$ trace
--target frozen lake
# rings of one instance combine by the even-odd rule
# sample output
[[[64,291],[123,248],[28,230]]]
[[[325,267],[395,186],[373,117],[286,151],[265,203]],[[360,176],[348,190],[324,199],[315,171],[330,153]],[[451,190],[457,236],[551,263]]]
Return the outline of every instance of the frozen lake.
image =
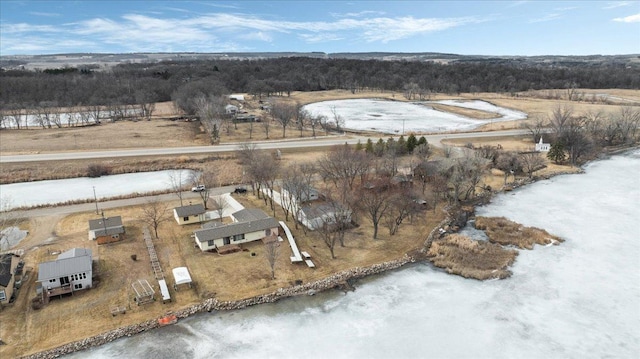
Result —
[[[430,102],[402,102],[372,99],[354,99],[346,100],[324,101],[305,105],[304,109],[314,116],[322,115],[333,121],[335,117],[334,113],[344,120],[344,127],[353,130],[359,130],[374,131],[391,134],[396,134],[413,132],[424,133],[469,130],[491,122],[508,121],[526,119],[527,115],[522,112],[499,107],[484,101],[447,100]],[[436,110],[429,106],[430,103],[438,103],[447,105],[479,110],[497,114],[499,117],[492,120],[479,120]]]
[[[567,240],[559,246],[537,247],[532,251],[521,251],[513,268],[513,276],[509,279],[480,282],[446,274],[425,264],[418,264],[359,282],[356,291],[343,294],[338,292],[322,293],[313,297],[301,297],[233,312],[204,313],[181,321],[175,325],[117,341],[96,349],[74,354],[72,358],[111,358],[115,357],[160,358],[500,358],[637,358],[640,351],[640,243],[640,177],[640,150],[630,154],[592,163],[586,167],[586,174],[559,176],[497,197],[491,205],[479,209],[479,215],[504,216],[524,224],[542,227]]]
[[[68,201],[94,199],[94,186],[97,199],[121,196],[136,193],[141,194],[170,189],[171,187],[170,177],[173,173],[175,178],[181,178],[184,186],[188,186],[191,170],[169,170],[167,171],[144,172],[127,174],[105,176],[94,178],[85,177],[69,179],[28,182],[0,185],[0,200],[3,202],[0,207],[4,210],[18,207],[60,203]]]

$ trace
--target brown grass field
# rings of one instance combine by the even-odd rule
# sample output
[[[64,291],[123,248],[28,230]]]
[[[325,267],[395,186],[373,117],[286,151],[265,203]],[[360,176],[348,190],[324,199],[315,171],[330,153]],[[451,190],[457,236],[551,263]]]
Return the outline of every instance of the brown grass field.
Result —
[[[202,253],[196,248],[190,235],[197,226],[179,226],[171,219],[161,225],[159,239],[153,241],[175,302],[164,304],[158,302],[139,307],[132,302],[131,282],[142,277],[157,287],[157,281],[153,280],[149,259],[142,237],[141,208],[136,206],[111,210],[109,215],[122,215],[127,232],[127,240],[100,246],[87,240],[87,220],[96,217],[93,212],[79,213],[67,216],[36,217],[20,224],[31,233],[17,247],[24,249],[29,278],[21,289],[16,302],[0,310],[0,338],[8,345],[0,345],[0,357],[9,358],[40,351],[119,327],[161,316],[169,311],[188,306],[212,295],[221,300],[242,299],[291,285],[297,281],[307,282],[323,278],[340,270],[396,259],[422,246],[427,235],[444,217],[442,209],[424,212],[412,223],[403,223],[397,235],[389,236],[385,228],[380,227],[379,240],[372,240],[372,226],[367,219],[360,219],[360,226],[349,231],[345,247],[336,247],[336,259],[331,259],[329,251],[315,233],[305,234],[288,223],[301,249],[310,253],[317,268],[311,269],[302,264],[292,265],[289,261],[290,250],[286,241],[282,243],[276,269],[276,279],[271,281],[262,243],[244,244],[245,251],[223,256],[212,253]],[[171,121],[163,118],[175,114],[170,104],[158,104],[157,117],[149,121],[123,121],[82,128],[10,130],[0,130],[0,153],[5,154],[38,153],[54,151],[79,151],[97,149],[209,145],[208,139],[197,122]],[[100,164],[110,167],[114,173],[160,170],[170,168],[202,168],[207,165],[220,168],[220,184],[238,183],[241,179],[241,169],[232,155],[223,154],[212,158],[204,155],[154,158],[138,158],[10,164],[4,162],[0,169],[0,183],[41,179],[85,176],[89,164]],[[52,300],[50,304],[39,310],[32,309],[30,303],[34,295],[37,264],[55,258],[51,253],[63,251],[75,247],[85,247],[93,250],[99,282],[94,289],[79,292],[72,297]],[[535,114],[545,115],[564,102],[560,100],[543,100],[529,96],[514,97],[496,94],[463,94],[456,96],[435,95],[433,99],[457,98],[484,99],[495,104]],[[374,97],[405,101],[401,94],[374,92],[352,94],[346,90],[308,93],[294,93],[288,100],[303,103],[333,99]],[[529,138],[499,139],[486,138],[450,144],[463,145],[470,141],[476,145],[500,143],[505,149],[518,150],[532,146]],[[171,268],[187,265],[196,284],[194,289],[173,290]],[[221,132],[223,142],[242,142],[248,140],[248,124],[239,124],[237,130],[233,126],[228,136],[224,128]],[[322,155],[321,151],[283,151],[283,163],[306,161]],[[487,255],[497,269],[512,261],[510,254],[487,247],[476,250]],[[605,111],[617,111],[618,105],[572,103],[576,112],[601,108]],[[263,208],[268,214],[273,212],[251,194],[237,197],[245,206]],[[484,182],[494,188],[501,188],[504,180],[501,171],[494,171],[485,177]],[[438,243],[441,250],[456,253],[467,245],[461,238],[456,244]],[[640,91],[602,90],[620,97],[640,99]],[[579,169],[549,164],[540,174],[574,171]],[[253,138],[258,141],[266,137],[263,126],[258,122],[253,128]],[[274,123],[270,128],[270,139],[282,139],[282,129]],[[518,128],[520,124],[499,123],[483,130]],[[109,309],[114,306],[127,306],[127,314],[112,316]],[[248,112],[259,114],[256,101],[248,101],[245,105]],[[466,111],[466,115],[484,118],[491,115],[477,111]],[[288,128],[287,139],[301,136],[295,128]],[[474,260],[472,264],[485,271],[486,264]],[[276,218],[284,221],[284,214],[277,209]],[[139,256],[137,262],[131,259],[132,254]],[[449,106],[441,106],[440,110],[451,110]],[[169,207],[177,206],[177,202],[170,202]],[[311,135],[307,129],[302,135]]]
[[[159,291],[151,270],[148,253],[142,238],[142,214],[139,205],[110,211],[112,215],[122,215],[127,232],[125,240],[101,246],[87,239],[87,220],[97,218],[94,212],[79,213],[62,218],[50,229],[48,240],[37,242],[25,239],[21,246],[27,250],[24,258],[28,267],[37,268],[37,263],[55,259],[57,253],[76,247],[90,248],[93,252],[98,282],[94,289],[77,292],[73,297],[55,298],[40,310],[31,309],[30,300],[34,297],[35,275],[21,288],[17,302],[0,312],[3,324],[0,330],[0,336],[8,345],[0,346],[1,356],[12,357],[41,351],[67,342],[164,315],[166,312],[198,303],[203,299],[213,296],[220,300],[237,300],[274,291],[278,288],[292,286],[297,281],[308,282],[321,279],[339,271],[359,266],[366,266],[401,257],[406,253],[420,248],[431,229],[444,218],[444,211],[424,211],[415,218],[413,224],[407,223],[401,226],[398,234],[392,237],[381,227],[378,240],[373,240],[371,227],[365,219],[363,225],[347,233],[346,246],[335,248],[336,259],[331,259],[329,250],[314,232],[305,235],[301,229],[296,230],[292,221],[288,222],[300,249],[309,252],[317,268],[312,269],[303,264],[291,264],[289,260],[291,252],[287,242],[282,242],[276,266],[276,279],[272,281],[262,242],[243,244],[244,251],[222,256],[215,253],[203,253],[195,247],[191,234],[199,225],[179,226],[172,218],[161,225],[159,236],[154,243],[174,301],[165,305],[159,301],[138,307],[132,300],[131,283],[138,279],[146,279]],[[195,283],[194,289],[173,290],[171,269],[179,266],[187,266]],[[246,207],[261,208],[272,215],[271,209],[251,194],[236,196]],[[126,314],[114,316],[110,314],[111,307],[127,307]],[[284,213],[278,208],[276,218],[284,221]],[[32,232],[44,223],[28,226]],[[137,262],[131,259],[132,253],[137,255]],[[168,204],[172,207],[180,204],[176,201]]]

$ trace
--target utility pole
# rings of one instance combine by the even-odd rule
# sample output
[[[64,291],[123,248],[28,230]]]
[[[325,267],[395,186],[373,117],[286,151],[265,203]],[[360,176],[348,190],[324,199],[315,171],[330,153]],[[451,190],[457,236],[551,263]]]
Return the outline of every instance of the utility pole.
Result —
[[[99,214],[98,205],[97,197],[96,195],[95,186],[93,186],[93,190],[95,203],[96,209],[96,214]]]

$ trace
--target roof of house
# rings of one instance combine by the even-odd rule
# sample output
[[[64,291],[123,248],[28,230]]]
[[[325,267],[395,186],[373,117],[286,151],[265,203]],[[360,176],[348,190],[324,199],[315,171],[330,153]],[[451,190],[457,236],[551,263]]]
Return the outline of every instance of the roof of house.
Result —
[[[279,225],[275,219],[267,216],[266,218],[252,220],[241,222],[237,222],[226,225],[203,229],[194,232],[197,240],[201,242],[218,239],[226,237],[230,237],[236,235],[250,233],[278,227]]]
[[[245,208],[232,214],[233,218],[238,222],[243,222],[269,218],[269,216],[263,211],[259,209],[249,209]]]
[[[4,287],[8,286],[13,274],[11,266],[12,266],[12,259],[17,256],[11,253],[7,253],[9,254],[4,254],[0,255],[0,286]]]
[[[174,210],[177,216],[181,217],[185,217],[189,216],[202,214],[206,212],[204,205],[201,203],[197,204],[196,204],[179,207],[174,208]]]
[[[112,217],[108,217],[103,219],[104,218],[89,220],[89,228],[91,231],[98,230],[106,228],[118,228],[123,227],[121,216],[116,216]]]
[[[305,215],[307,219],[319,218],[325,215],[333,215],[336,211],[341,209],[346,211],[348,213],[352,212],[347,208],[343,208],[338,204],[332,204],[327,202],[323,202],[325,203],[315,204],[316,205],[302,207],[301,210]]]
[[[92,268],[92,261],[91,250],[85,249],[73,249],[60,255],[57,260],[40,263],[38,271],[38,282],[78,273],[90,271]]]
[[[87,256],[92,256],[92,252],[91,249],[83,248],[73,248],[58,255],[57,259],[65,259],[74,257]]]

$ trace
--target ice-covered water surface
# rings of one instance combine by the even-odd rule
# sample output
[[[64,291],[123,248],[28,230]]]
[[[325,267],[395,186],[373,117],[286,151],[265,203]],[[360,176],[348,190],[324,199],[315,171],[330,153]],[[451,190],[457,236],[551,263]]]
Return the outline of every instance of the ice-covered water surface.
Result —
[[[147,193],[171,188],[170,174],[173,174],[176,179],[180,178],[185,186],[188,182],[192,170],[168,170],[166,171],[144,172],[127,174],[104,176],[96,178],[85,177],[69,179],[28,182],[0,185],[0,193],[3,210],[19,207],[58,203],[75,200],[94,199],[94,188],[98,199],[138,193]]]
[[[235,312],[204,314],[183,320],[176,325],[118,341],[93,350],[74,354],[74,358],[109,358],[122,356],[142,358],[390,358],[633,358],[640,352],[640,247],[638,224],[640,220],[640,151],[632,155],[619,156],[587,166],[586,174],[561,176],[497,197],[492,205],[479,209],[479,214],[493,216],[502,215],[527,225],[539,226],[565,238],[566,242],[558,246],[537,247],[532,251],[522,251],[513,268],[514,275],[507,280],[481,282],[448,275],[422,263],[361,282],[355,291],[345,294],[334,292],[308,297],[296,298]]]
[[[454,106],[481,110],[498,114],[501,117],[491,120],[483,120],[473,119],[451,113],[434,110],[428,102],[414,103],[372,99],[350,99],[319,102],[305,105],[304,109],[314,116],[321,115],[326,116],[329,121],[335,122],[335,115],[339,116],[344,122],[344,127],[348,129],[374,131],[393,134],[413,132],[423,133],[432,132],[440,132],[473,129],[486,123],[493,122],[523,119],[528,116],[521,112],[499,107],[483,101],[446,100],[433,102]]]

